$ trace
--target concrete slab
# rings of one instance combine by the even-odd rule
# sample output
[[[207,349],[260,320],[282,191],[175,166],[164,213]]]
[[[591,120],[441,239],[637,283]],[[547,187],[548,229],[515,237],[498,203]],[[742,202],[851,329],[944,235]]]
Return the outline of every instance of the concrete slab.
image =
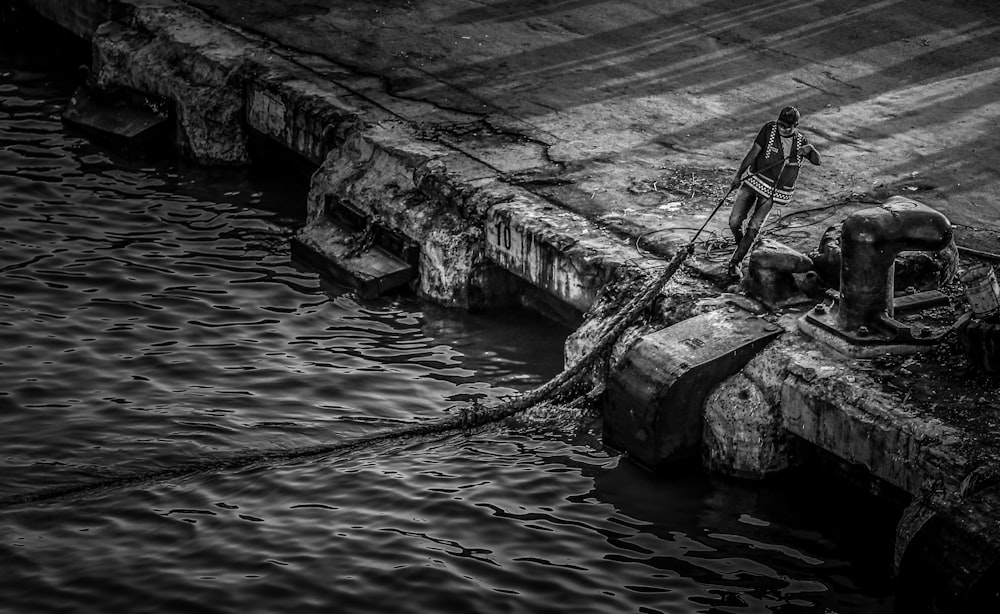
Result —
[[[410,102],[428,103],[451,114],[525,139],[510,150],[520,159],[533,161],[535,174],[563,180],[534,190],[552,202],[632,237],[658,229],[675,236],[674,244],[690,236],[722,194],[758,128],[788,103],[804,112],[801,129],[824,154],[824,165],[805,169],[794,202],[773,213],[767,229],[773,237],[805,253],[814,248],[821,232],[853,211],[895,194],[910,195],[945,213],[955,223],[959,244],[987,251],[1000,251],[1000,225],[991,210],[1000,188],[999,143],[994,137],[1000,117],[1000,59],[995,50],[1000,28],[1000,5],[990,0],[768,1],[749,8],[741,0],[561,2],[443,0],[428,4],[403,0],[375,3],[353,0],[188,0],[221,21],[258,34],[306,56],[317,56],[380,80],[385,90],[379,94],[400,116],[427,110]],[[496,159],[497,143],[454,138],[464,150]],[[531,168],[497,164],[503,171],[531,174]],[[708,228],[725,235],[722,216]],[[441,116],[414,115],[414,121],[441,121]],[[534,153],[543,148],[544,162]]]

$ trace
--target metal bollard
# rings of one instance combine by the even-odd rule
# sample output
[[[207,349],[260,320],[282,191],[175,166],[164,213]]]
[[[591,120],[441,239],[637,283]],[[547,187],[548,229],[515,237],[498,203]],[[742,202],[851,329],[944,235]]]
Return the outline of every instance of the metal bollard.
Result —
[[[948,246],[953,236],[951,224],[943,214],[920,203],[901,197],[891,197],[880,207],[858,211],[846,219],[842,228],[841,245],[842,251],[840,301],[838,324],[844,331],[856,331],[862,326],[870,328],[882,321],[884,316],[892,317],[894,292],[893,283],[894,261],[899,252],[911,250],[941,250]]]
[[[894,268],[897,255],[905,251],[938,251],[949,247],[953,234],[951,224],[944,215],[920,203],[901,197],[891,197],[880,207],[859,211],[846,218],[841,229],[841,250],[840,291],[831,305],[819,304],[800,318],[799,326],[802,331],[850,356],[868,357],[886,353],[909,353],[919,351],[940,342],[949,331],[956,329],[960,322],[936,329],[920,323],[905,323],[893,319],[895,307],[899,300],[894,295]],[[914,301],[901,301],[912,309]],[[937,297],[928,297],[923,302],[935,301]]]

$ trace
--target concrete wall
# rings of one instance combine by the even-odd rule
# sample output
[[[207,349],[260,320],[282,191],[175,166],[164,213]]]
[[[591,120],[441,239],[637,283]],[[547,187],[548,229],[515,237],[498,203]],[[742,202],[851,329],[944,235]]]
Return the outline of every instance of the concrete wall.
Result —
[[[516,302],[526,284],[538,289],[571,312],[582,315],[617,268],[635,255],[624,240],[597,232],[578,216],[557,211],[533,194],[502,182],[496,169],[452,147],[421,137],[401,115],[399,105],[389,105],[365,78],[316,60],[280,55],[260,41],[214,23],[197,10],[170,2],[91,0],[82,4],[48,0],[26,0],[36,11],[93,42],[94,82],[100,88],[128,87],[171,101],[176,118],[175,145],[188,157],[203,164],[248,164],[250,131],[258,132],[319,167],[309,191],[310,222],[316,222],[330,198],[340,199],[421,245],[419,293],[442,304],[467,307]],[[437,109],[409,101],[405,113],[433,123]],[[520,289],[496,269],[500,268],[523,281]]]

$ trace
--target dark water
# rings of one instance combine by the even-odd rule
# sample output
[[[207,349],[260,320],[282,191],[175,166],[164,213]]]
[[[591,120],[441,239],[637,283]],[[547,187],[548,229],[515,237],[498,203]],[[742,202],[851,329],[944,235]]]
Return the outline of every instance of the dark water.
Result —
[[[748,484],[691,476],[654,479],[602,448],[592,432],[511,424],[428,442],[396,442],[336,455],[132,483],[120,479],[224,455],[330,443],[405,423],[441,417],[465,399],[499,396],[537,386],[559,370],[564,330],[521,314],[477,319],[403,298],[362,304],[289,263],[288,239],[296,226],[303,182],[251,173],[202,171],[167,161],[128,161],[65,131],[58,118],[73,83],[48,67],[31,66],[7,53],[0,66],[0,499],[80,484],[104,484],[98,489],[0,510],[0,612],[582,612],[829,613],[888,612],[891,517],[826,483]]]

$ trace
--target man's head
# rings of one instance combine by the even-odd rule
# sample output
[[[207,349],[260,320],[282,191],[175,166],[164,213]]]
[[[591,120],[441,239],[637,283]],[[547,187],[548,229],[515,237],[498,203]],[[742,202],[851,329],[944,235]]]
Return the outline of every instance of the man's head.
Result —
[[[779,131],[783,136],[789,136],[793,133],[799,122],[800,118],[800,112],[793,106],[786,106],[780,111],[777,122]]]

